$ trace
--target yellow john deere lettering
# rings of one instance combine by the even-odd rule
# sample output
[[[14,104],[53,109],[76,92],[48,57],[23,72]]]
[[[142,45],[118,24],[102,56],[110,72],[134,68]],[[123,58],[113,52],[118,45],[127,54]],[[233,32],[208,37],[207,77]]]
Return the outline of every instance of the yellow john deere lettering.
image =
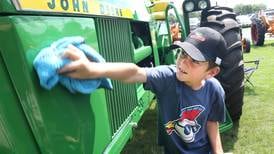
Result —
[[[91,3],[94,1],[78,0],[35,0],[35,2],[32,0],[17,0],[20,5],[20,9],[23,10],[43,11],[54,12],[58,12],[77,13],[82,13],[87,14],[92,13],[95,11],[93,7],[96,6],[96,3]]]
[[[106,3],[101,3],[97,1],[99,0],[35,0],[35,2],[32,0],[13,0],[14,4],[16,5],[18,10],[29,11],[33,11],[54,12],[70,13],[83,14],[91,14],[100,15],[119,16],[129,18],[133,18],[133,14],[131,10],[126,8],[118,8],[110,4]]]

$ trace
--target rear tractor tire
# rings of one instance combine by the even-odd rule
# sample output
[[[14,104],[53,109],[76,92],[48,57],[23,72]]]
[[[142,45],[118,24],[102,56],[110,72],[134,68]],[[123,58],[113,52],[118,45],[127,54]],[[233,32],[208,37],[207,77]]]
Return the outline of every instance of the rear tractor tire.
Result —
[[[216,30],[216,31],[220,32],[226,41],[227,45],[227,52],[222,60],[223,64],[221,67],[221,72],[215,77],[219,80],[225,91],[226,95],[225,103],[228,110],[233,121],[235,121],[239,119],[242,113],[243,99],[244,88],[243,84],[244,78],[243,55],[242,54],[241,31],[239,23],[236,20],[236,15],[231,8],[223,7],[213,7],[208,10],[204,10],[202,13],[201,22],[201,27],[209,27]]]
[[[264,24],[263,21],[257,18],[253,19],[252,20],[251,29],[251,33],[252,41],[253,45],[258,46],[263,46],[264,44],[266,29]]]

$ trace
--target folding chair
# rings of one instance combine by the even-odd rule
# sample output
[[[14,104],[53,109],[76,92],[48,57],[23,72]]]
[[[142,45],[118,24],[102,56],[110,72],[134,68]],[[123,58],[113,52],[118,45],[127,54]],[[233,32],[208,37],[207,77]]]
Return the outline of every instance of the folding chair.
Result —
[[[253,83],[250,81],[250,79],[254,72],[258,69],[259,63],[260,61],[257,59],[258,60],[248,61],[243,62],[246,64],[254,64],[251,66],[249,65],[244,67],[244,82],[247,83],[248,83],[254,87]]]

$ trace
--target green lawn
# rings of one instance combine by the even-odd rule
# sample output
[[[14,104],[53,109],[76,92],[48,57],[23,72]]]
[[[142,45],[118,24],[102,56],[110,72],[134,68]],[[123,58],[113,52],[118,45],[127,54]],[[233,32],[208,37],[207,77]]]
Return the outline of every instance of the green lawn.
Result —
[[[238,123],[234,123],[234,128],[222,134],[222,141],[225,152],[232,152],[238,154],[246,153],[253,154],[267,154],[274,153],[274,41],[267,41],[263,47],[252,47],[250,53],[244,53],[244,60],[246,61],[260,59],[259,69],[252,75],[251,80],[254,85],[254,87],[246,83],[245,90],[243,112],[241,119]],[[134,132],[132,140],[128,143],[122,153],[127,154],[138,154],[142,153],[153,154],[158,154],[163,152],[157,145],[157,119],[155,107],[154,103],[151,108],[147,111],[145,113],[139,124],[139,127]]]
[[[254,87],[246,83],[245,90],[244,99],[243,114],[238,124],[236,123],[234,128],[226,133],[222,134],[222,138],[223,146],[226,152],[240,153],[255,153],[257,154],[274,153],[274,79],[274,41],[267,41],[263,47],[252,47],[250,53],[244,55],[244,60],[246,61],[258,59],[260,60],[259,69],[252,75],[251,80],[254,85]]]

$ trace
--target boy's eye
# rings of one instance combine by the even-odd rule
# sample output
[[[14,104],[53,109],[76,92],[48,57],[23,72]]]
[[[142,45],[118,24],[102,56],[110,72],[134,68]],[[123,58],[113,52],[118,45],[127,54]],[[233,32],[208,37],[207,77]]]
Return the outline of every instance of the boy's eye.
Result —
[[[200,64],[200,61],[198,61],[194,59],[191,58],[192,62],[196,64]]]

